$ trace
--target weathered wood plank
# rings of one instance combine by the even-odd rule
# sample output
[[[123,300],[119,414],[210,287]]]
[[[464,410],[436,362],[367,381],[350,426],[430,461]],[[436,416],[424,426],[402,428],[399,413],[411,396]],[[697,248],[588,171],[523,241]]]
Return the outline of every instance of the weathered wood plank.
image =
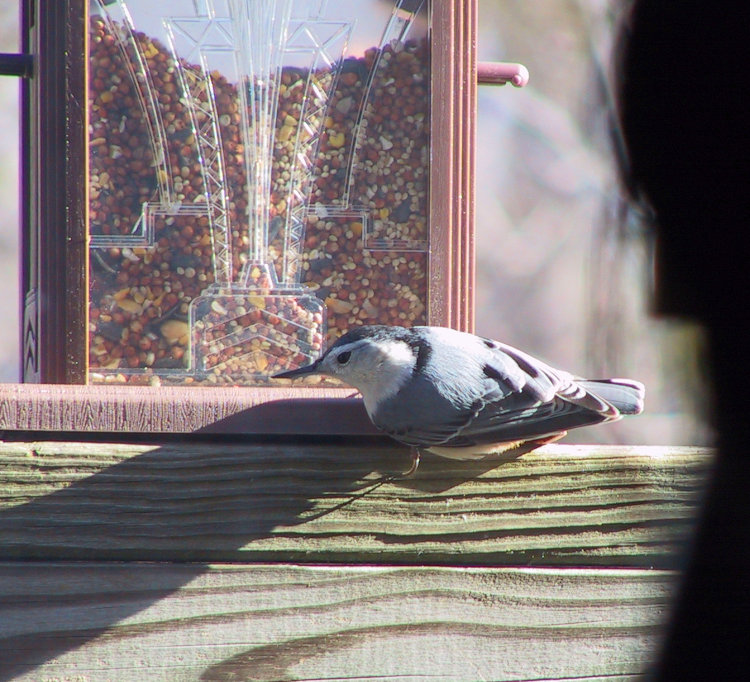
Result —
[[[385,474],[407,468],[409,455],[403,448],[358,443],[305,445],[275,442],[262,444],[171,443],[159,446],[54,442],[24,443],[0,442],[0,558],[225,561],[265,561],[491,565],[580,565],[674,567],[693,526],[697,503],[711,459],[710,451],[692,448],[585,446],[548,446],[512,461],[465,463],[427,457],[412,480],[389,480]]]
[[[377,435],[377,431],[368,419],[361,400],[352,388],[332,388],[296,386],[254,387],[163,387],[110,385],[90,386],[67,384],[0,384],[0,431],[56,432],[153,433],[228,433],[360,435]]]
[[[4,564],[0,566],[0,679],[33,680],[150,680],[447,680],[636,680],[654,658],[673,592],[674,573],[632,570],[436,568],[420,567],[229,566],[134,564]]]

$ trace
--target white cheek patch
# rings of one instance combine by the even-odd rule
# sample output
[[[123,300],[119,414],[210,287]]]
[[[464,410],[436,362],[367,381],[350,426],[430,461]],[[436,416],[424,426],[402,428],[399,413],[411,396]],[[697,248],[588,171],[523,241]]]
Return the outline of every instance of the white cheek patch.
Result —
[[[387,364],[392,367],[404,373],[408,370],[409,376],[415,366],[416,360],[412,348],[406,343],[402,341],[396,341],[394,340],[380,344],[383,356],[387,359]]]
[[[379,342],[378,359],[369,378],[367,389],[362,391],[367,412],[373,414],[379,404],[384,400],[396,394],[406,382],[410,380],[416,363],[416,359],[410,346],[403,341]]]

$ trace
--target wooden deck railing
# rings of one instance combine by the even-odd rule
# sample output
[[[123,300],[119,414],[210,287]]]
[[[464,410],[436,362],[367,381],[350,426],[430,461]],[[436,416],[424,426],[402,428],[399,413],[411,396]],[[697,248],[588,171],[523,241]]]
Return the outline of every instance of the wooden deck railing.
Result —
[[[17,441],[9,432],[0,447],[0,679],[236,680],[354,679],[635,680],[654,659],[712,459],[710,450],[691,448],[553,445],[506,461],[464,463],[426,457],[413,479],[394,478],[409,465],[409,451],[376,439],[356,437],[311,441],[198,436],[182,441],[128,444],[125,438],[83,442],[55,440],[53,432]]]

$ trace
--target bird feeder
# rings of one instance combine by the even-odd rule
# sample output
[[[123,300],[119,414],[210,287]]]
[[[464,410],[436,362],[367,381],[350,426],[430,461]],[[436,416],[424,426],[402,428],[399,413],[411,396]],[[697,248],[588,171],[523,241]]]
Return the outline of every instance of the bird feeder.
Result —
[[[75,0],[40,2],[25,15],[27,50],[35,54],[35,76],[24,86],[31,117],[24,134],[30,153],[25,160],[24,376],[27,381],[100,384],[266,386],[274,373],[310,363],[330,341],[358,324],[443,325],[471,331],[473,310],[473,165],[477,71],[475,2],[287,0]],[[526,76],[520,65],[493,65],[485,70],[491,80],[522,85]]]

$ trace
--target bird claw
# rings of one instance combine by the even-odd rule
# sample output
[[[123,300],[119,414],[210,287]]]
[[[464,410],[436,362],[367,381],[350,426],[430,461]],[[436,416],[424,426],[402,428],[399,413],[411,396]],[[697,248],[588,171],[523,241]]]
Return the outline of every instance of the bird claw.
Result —
[[[404,479],[410,477],[415,474],[419,465],[420,461],[421,454],[418,448],[413,448],[411,452],[411,458],[412,462],[410,468],[406,471],[401,474],[400,478]]]

